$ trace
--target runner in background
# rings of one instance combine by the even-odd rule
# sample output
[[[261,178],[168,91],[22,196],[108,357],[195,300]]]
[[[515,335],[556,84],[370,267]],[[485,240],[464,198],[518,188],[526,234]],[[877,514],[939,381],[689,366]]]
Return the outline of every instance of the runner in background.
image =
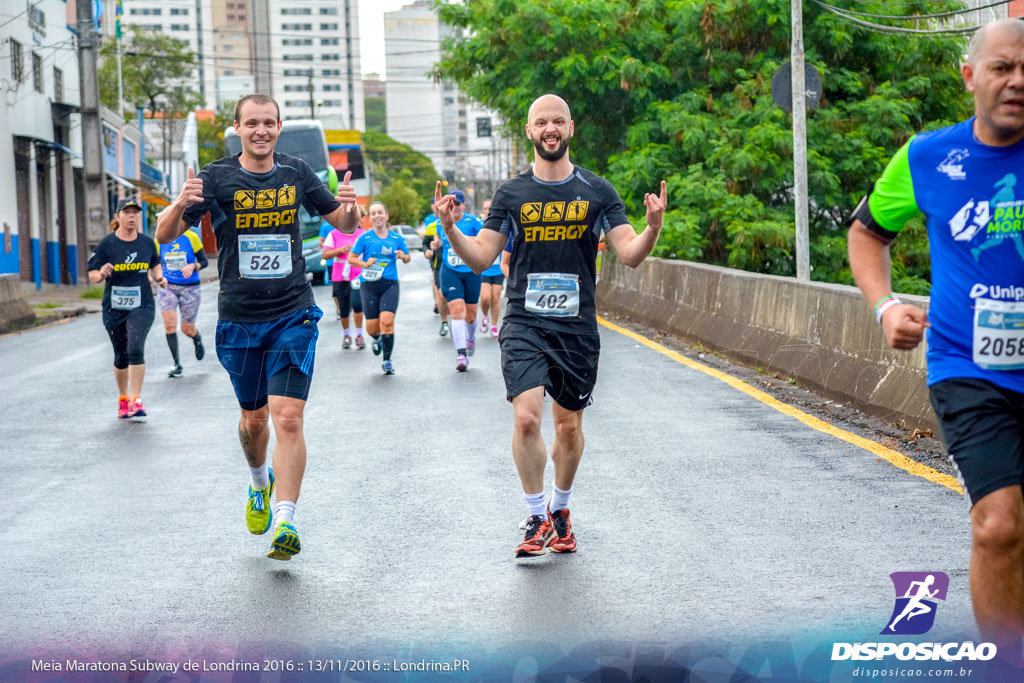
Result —
[[[324,240],[322,259],[333,259],[331,277],[333,285],[332,294],[338,308],[343,331],[342,349],[350,349],[354,339],[357,349],[365,349],[365,342],[362,334],[363,318],[363,310],[360,292],[360,268],[353,266],[348,262],[347,256],[358,237],[368,231],[360,225],[353,234],[346,234],[332,228]],[[355,327],[349,326],[350,311],[354,316]]]
[[[399,286],[396,259],[409,263],[410,259],[404,239],[400,234],[389,229],[387,208],[382,202],[374,202],[370,207],[369,215],[374,229],[365,233],[355,242],[348,256],[348,263],[363,270],[360,276],[362,283],[360,288],[366,320],[366,330],[373,340],[371,348],[375,356],[383,354],[382,371],[389,375],[395,372],[391,358],[394,346],[395,330],[395,316],[399,301]]]
[[[441,293],[447,301],[451,316],[452,338],[456,351],[456,368],[460,373],[468,370],[468,357],[473,355],[475,350],[475,324],[481,284],[481,276],[470,269],[450,246],[449,238],[444,230],[440,230],[432,245],[433,249],[441,249],[442,258],[441,275]],[[472,237],[479,233],[483,225],[479,218],[464,211],[465,195],[461,190],[452,190],[448,195],[451,199],[452,213],[455,219],[455,229],[465,236]]]
[[[438,226],[437,217],[433,212],[425,220],[425,234],[423,240],[423,254],[430,264],[433,278],[432,291],[435,304],[433,312],[440,315],[442,320],[438,336],[445,337],[449,331],[448,312],[448,305],[440,290],[441,253],[439,247],[434,249],[434,243]],[[434,201],[432,198],[430,206],[433,210]]]
[[[199,271],[209,265],[201,240],[194,230],[190,229],[170,244],[159,244],[162,269],[168,284],[158,292],[167,343],[175,365],[167,376],[176,378],[182,374],[177,333],[177,311],[181,310],[181,331],[192,340],[196,359],[201,361],[205,355],[205,349],[196,322],[201,301],[201,295]]]
[[[118,401],[118,418],[141,421],[148,417],[140,397],[146,368],[144,355],[145,341],[155,317],[155,304],[150,283],[151,279],[162,287],[166,285],[162,272],[158,247],[153,239],[138,232],[141,225],[141,205],[131,198],[120,200],[115,215],[115,230],[100,240],[89,259],[87,276],[92,283],[105,282],[102,304],[102,320],[114,349],[114,375],[119,394]]]

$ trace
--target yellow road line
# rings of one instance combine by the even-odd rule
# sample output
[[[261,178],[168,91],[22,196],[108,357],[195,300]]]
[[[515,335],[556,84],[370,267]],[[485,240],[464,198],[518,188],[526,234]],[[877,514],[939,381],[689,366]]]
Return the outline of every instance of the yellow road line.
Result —
[[[962,494],[963,490],[955,478],[920,463],[878,443],[838,428],[779,400],[739,379],[686,357],[679,353],[630,330],[618,326],[598,316],[598,322],[605,327],[628,337],[662,354],[683,365],[711,376],[816,430],[842,440],[865,450],[913,475],[918,476]]]

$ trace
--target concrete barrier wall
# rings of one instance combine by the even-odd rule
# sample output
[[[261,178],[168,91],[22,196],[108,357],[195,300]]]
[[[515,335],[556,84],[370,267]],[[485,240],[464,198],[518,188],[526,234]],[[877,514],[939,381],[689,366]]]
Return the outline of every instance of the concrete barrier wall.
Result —
[[[31,325],[35,319],[35,315],[23,297],[19,276],[15,274],[0,275],[0,333],[9,331],[12,327],[22,325]]]
[[[927,393],[924,344],[911,353],[890,350],[871,310],[855,287],[822,283],[801,283],[791,278],[772,276],[689,262],[651,258],[634,271],[618,262],[611,253],[604,255],[597,291],[599,309],[630,318],[649,326],[698,342],[728,358],[797,380],[798,384],[864,411],[911,428],[935,429],[936,424]],[[929,298],[901,295],[901,300],[927,308]]]

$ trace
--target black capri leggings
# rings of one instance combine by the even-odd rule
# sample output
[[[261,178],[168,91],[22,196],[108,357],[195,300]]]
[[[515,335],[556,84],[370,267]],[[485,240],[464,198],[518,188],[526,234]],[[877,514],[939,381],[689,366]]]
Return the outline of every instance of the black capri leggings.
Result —
[[[146,339],[155,317],[155,309],[141,308],[132,312],[116,323],[105,326],[114,350],[114,367],[118,369],[125,369],[130,365],[139,365],[144,364],[144,350]]]
[[[381,279],[373,282],[363,282],[360,289],[364,312],[366,320],[374,320],[379,318],[381,312],[385,311],[395,313],[399,302],[399,281],[393,280]]]
[[[358,290],[353,291],[351,282],[347,281],[335,281],[333,284],[333,290],[332,294],[337,301],[339,306],[339,313],[342,318],[348,318],[350,311],[359,314],[363,313],[362,301]]]

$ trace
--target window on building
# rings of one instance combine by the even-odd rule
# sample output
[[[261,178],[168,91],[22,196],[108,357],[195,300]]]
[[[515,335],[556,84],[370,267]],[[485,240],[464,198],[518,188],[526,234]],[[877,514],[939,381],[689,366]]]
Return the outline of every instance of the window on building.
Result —
[[[311,8],[281,8],[281,15],[311,15],[312,13]]]
[[[175,31],[189,31],[190,29],[189,24],[170,24],[170,30]]]
[[[170,8],[170,15],[175,16],[188,16],[189,12],[188,8]],[[231,3],[229,3],[229,7],[231,7]]]
[[[341,84],[326,84],[322,87],[324,91],[336,91],[341,92]]]
[[[322,76],[340,76],[340,69],[322,69]]]
[[[331,45],[335,46],[339,45],[339,38],[322,38],[320,42],[321,46],[327,46]]]
[[[313,54],[292,54],[290,55],[283,55],[282,59],[285,61],[313,61]]]
[[[152,16],[161,16],[162,14],[162,8],[153,8],[151,12]],[[144,13],[146,13],[145,10]]]
[[[54,97],[57,102],[62,102],[64,99],[63,71],[55,66],[53,70],[54,78]]]
[[[320,31],[338,31],[338,23],[320,23]]]
[[[337,7],[321,7],[319,11],[320,15],[338,15]]]
[[[18,83],[25,81],[25,77],[23,59],[23,49],[21,43],[13,39],[10,41],[11,49],[11,71],[12,79]]]
[[[321,55],[322,61],[340,61],[340,54],[332,54],[326,53]]]
[[[44,92],[43,67],[43,62],[41,56],[33,52],[32,57],[33,82],[34,88],[37,92],[42,93]]]
[[[224,76],[232,76],[234,75],[234,71],[232,70],[225,70],[223,73]]]

